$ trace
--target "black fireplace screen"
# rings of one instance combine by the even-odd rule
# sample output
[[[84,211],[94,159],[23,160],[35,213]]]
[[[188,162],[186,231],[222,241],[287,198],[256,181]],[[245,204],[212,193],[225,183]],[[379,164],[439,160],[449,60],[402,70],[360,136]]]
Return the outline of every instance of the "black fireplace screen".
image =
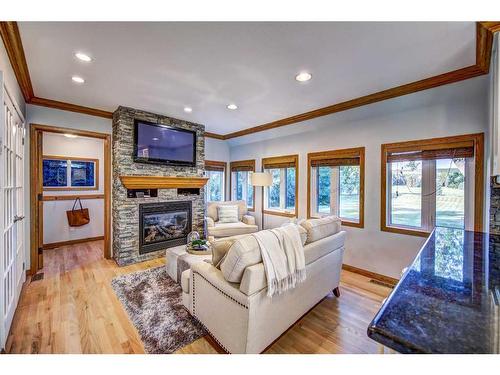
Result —
[[[139,250],[140,254],[159,250],[181,245],[187,243],[187,235],[191,232],[192,222],[192,209],[190,201],[178,201],[174,202],[155,203],[147,204],[141,204],[139,208],[140,218],[139,217],[140,243]]]

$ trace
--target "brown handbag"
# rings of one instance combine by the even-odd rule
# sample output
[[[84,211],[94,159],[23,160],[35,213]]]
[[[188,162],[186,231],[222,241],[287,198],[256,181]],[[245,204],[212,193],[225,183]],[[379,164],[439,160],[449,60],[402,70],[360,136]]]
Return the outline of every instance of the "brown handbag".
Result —
[[[83,208],[80,198],[76,198],[73,206],[72,210],[66,211],[69,226],[73,227],[77,227],[82,226],[89,223],[90,219],[89,212],[87,208]],[[74,209],[78,201],[81,209]]]

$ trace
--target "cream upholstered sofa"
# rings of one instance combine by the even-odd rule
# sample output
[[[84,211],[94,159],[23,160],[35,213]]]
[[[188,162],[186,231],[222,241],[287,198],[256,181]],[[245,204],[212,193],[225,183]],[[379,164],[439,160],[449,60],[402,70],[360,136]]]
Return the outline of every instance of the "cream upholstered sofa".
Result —
[[[206,219],[208,235],[216,238],[233,236],[236,235],[253,233],[258,231],[258,228],[255,222],[255,218],[248,214],[247,206],[245,201],[241,200],[237,201],[208,202],[207,206]],[[222,205],[238,205],[238,215],[239,221],[236,223],[220,223],[218,219],[218,206]]]
[[[315,222],[311,220],[301,226],[307,231],[304,248],[306,267],[306,280],[295,288],[268,298],[266,277],[259,248],[235,246],[239,238],[223,239],[218,241],[233,241],[218,268],[208,262],[200,262],[182,273],[181,282],[183,293],[183,303],[193,316],[202,323],[216,341],[229,353],[259,353],[263,351],[310,309],[332,291],[338,298],[340,275],[344,251],[345,232],[340,230],[340,220],[335,218],[326,223]]]

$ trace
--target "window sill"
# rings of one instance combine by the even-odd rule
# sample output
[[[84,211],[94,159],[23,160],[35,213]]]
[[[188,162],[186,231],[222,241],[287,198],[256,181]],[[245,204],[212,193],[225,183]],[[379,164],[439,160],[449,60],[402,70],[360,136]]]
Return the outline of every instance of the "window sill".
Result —
[[[364,223],[358,222],[342,220],[341,218],[341,225],[346,226],[360,228],[364,228]]]
[[[289,217],[297,217],[297,214],[295,213],[281,211],[267,210],[263,210],[264,215],[265,214],[278,216]]]
[[[388,226],[382,225],[381,227],[381,231],[389,232],[394,233],[408,235],[423,237],[427,237],[432,233],[426,231],[410,229],[398,227]]]
[[[341,224],[342,226],[346,226],[360,228],[364,228],[364,223],[362,222],[358,222],[350,221],[340,218],[341,220]],[[319,216],[311,215],[307,218],[312,219],[319,219],[323,217],[329,216],[331,215],[326,214],[322,216]]]

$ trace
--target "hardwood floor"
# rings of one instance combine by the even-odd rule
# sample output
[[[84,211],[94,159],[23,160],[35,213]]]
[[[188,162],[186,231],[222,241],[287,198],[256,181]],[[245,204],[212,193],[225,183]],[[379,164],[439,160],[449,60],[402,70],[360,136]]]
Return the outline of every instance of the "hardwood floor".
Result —
[[[95,241],[44,251],[44,278],[25,285],[7,342],[6,349],[8,353],[144,353],[144,348],[138,334],[112,289],[110,283],[113,278],[119,275],[164,265],[164,258],[119,268],[114,261],[103,259],[102,253],[103,241]],[[367,337],[366,328],[380,306],[381,302],[390,292],[389,288],[372,283],[367,277],[342,270],[341,297],[336,299],[331,293],[274,343],[265,353],[377,353],[377,344]],[[178,353],[216,353],[215,349],[204,337],[178,351]]]

